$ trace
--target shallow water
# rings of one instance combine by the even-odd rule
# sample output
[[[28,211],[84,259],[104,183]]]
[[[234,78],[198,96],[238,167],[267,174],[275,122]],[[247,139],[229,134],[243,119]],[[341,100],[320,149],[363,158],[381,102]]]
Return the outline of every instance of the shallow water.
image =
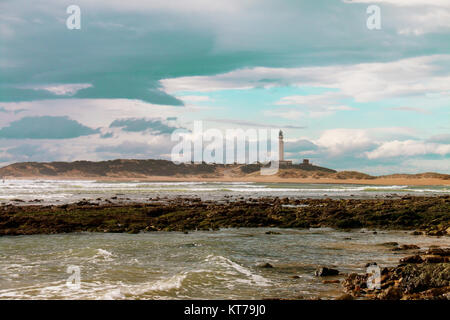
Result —
[[[418,244],[422,249],[434,245],[450,247],[450,237],[441,238],[410,235],[410,232],[394,231],[362,232],[361,230],[346,232],[329,229],[314,229],[306,230],[259,228],[255,229],[229,229],[211,232],[194,232],[187,234],[172,232],[158,232],[135,234],[82,233],[4,237],[0,237],[0,299],[229,299],[296,298],[334,298],[342,293],[341,284],[323,284],[321,279],[314,277],[314,270],[321,265],[337,267],[341,272],[364,272],[364,265],[375,260],[381,267],[395,265],[405,253],[391,252],[390,248],[379,244],[393,241],[403,244]],[[69,266],[80,267],[80,289],[67,287],[66,282],[70,275],[66,271]],[[264,269],[257,266],[268,261],[274,268]],[[267,230],[278,231],[279,235],[264,234]]]
[[[64,203],[78,201],[84,198],[93,199],[100,197],[105,198],[118,195],[122,199],[130,199],[130,201],[145,201],[152,197],[188,197],[193,196],[200,197],[204,200],[216,200],[221,199],[225,196],[234,197],[256,197],[279,196],[297,198],[316,198],[320,197],[341,198],[349,197],[362,198],[368,198],[381,197],[389,195],[437,195],[450,194],[450,186],[409,186],[405,185],[397,186],[354,185],[342,184],[308,184],[286,183],[218,182],[112,182],[68,180],[6,180],[0,183],[0,202],[8,203],[15,199],[19,199],[27,201],[39,199],[46,203]]]

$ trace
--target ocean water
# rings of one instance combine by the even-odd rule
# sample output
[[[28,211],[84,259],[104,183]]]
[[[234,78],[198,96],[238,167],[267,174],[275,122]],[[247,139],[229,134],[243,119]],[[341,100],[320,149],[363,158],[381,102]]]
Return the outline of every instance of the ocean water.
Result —
[[[265,183],[239,182],[115,182],[64,180],[5,180],[4,182],[0,181],[0,202],[7,203],[17,199],[28,201],[38,199],[48,203],[61,203],[77,201],[83,199],[108,198],[116,195],[123,200],[130,199],[130,201],[145,201],[150,198],[161,197],[199,197],[205,200],[221,199],[225,196],[230,197],[238,197],[251,198],[274,196],[300,198],[318,198],[322,197],[339,198],[351,197],[360,198],[369,198],[386,196],[419,195],[433,195],[450,194],[450,184],[446,186],[414,186],[402,185],[386,186],[364,185],[330,184]]]
[[[319,298],[332,299],[342,294],[341,284],[325,284],[314,276],[315,269],[321,265],[335,267],[343,273],[364,272],[364,265],[375,260],[382,267],[395,265],[404,253],[395,252],[380,244],[393,241],[402,244],[415,244],[424,249],[434,245],[450,247],[450,237],[437,238],[411,235],[405,231],[380,231],[376,234],[366,229],[347,232],[328,229],[279,229],[255,228],[251,229],[227,229],[218,231],[181,233],[173,232],[156,232],[133,234],[85,233],[0,237],[0,299],[210,299]],[[88,199],[117,197],[117,202],[146,201],[152,198],[195,197],[211,200],[266,197],[317,198],[325,197],[336,198],[368,198],[409,195],[441,195],[450,193],[450,186],[433,187],[307,184],[179,182],[107,182],[97,181],[7,180],[0,184],[0,204],[32,204],[35,199],[41,200],[41,204],[59,204]],[[66,284],[70,274],[68,268],[80,271],[80,288],[75,288]],[[275,268],[264,269],[257,265],[270,262]],[[282,234],[270,235],[265,231],[276,231]]]
[[[0,237],[0,299],[259,299],[272,298],[305,299],[317,298],[332,299],[343,293],[340,284],[323,284],[322,279],[314,276],[315,269],[322,265],[336,267],[341,273],[365,272],[365,263],[375,261],[382,267],[395,265],[405,253],[394,252],[381,243],[396,241],[402,244],[418,244],[422,249],[433,245],[450,246],[450,237],[441,238],[410,235],[410,232],[394,231],[380,231],[376,234],[370,231],[358,230],[350,232],[337,231],[330,229],[313,229],[305,230],[255,228],[251,229],[229,229],[213,232],[193,232],[188,234],[163,232],[133,234],[83,233],[5,237]],[[71,274],[66,272],[71,266],[79,269],[79,289],[66,284]],[[271,263],[275,268],[260,268],[261,263]],[[276,235],[265,234],[269,230],[281,233]],[[343,279],[339,276],[330,279]]]

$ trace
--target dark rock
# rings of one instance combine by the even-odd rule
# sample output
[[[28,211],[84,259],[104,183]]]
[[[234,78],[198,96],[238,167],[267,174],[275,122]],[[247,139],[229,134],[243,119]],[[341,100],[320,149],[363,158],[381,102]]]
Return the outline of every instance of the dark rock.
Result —
[[[323,280],[322,283],[325,284],[336,284],[340,283],[340,280],[336,280],[338,279],[334,280]]]
[[[319,267],[315,272],[315,276],[319,277],[330,276],[334,276],[339,274],[339,271],[335,269],[324,267]]]
[[[446,256],[450,256],[450,248],[430,248],[429,250],[425,251],[425,255],[431,255]]]
[[[386,289],[379,295],[379,298],[382,300],[399,300],[402,298],[403,294],[402,290],[400,288],[396,287],[390,287]]]
[[[425,255],[424,254],[423,259],[426,263],[442,263],[449,262],[449,257],[442,256],[436,255]]]
[[[368,262],[370,263],[366,263],[364,267],[367,268],[371,266],[375,266],[379,265],[375,262]]]
[[[379,244],[382,246],[391,247],[397,247],[399,244],[396,242],[387,242]]]
[[[392,251],[403,251],[408,250],[419,249],[421,248],[415,245],[402,245],[398,247],[392,249]]]
[[[352,295],[348,294],[344,294],[336,298],[336,300],[354,300],[354,297]]]
[[[273,268],[273,266],[272,265],[268,263],[265,263],[257,266],[260,268]]]
[[[416,255],[412,256],[408,256],[399,260],[401,261],[399,262],[404,263],[422,263],[424,261],[421,257],[420,255]]]

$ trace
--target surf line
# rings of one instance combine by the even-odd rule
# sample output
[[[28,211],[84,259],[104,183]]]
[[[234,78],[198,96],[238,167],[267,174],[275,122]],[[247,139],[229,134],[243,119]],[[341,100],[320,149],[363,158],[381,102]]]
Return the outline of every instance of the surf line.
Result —
[[[204,306],[200,307],[198,306],[194,306],[194,304],[191,304],[191,306],[186,306],[185,309],[184,314],[187,315],[211,315],[213,319],[217,314],[219,307],[212,307]]]

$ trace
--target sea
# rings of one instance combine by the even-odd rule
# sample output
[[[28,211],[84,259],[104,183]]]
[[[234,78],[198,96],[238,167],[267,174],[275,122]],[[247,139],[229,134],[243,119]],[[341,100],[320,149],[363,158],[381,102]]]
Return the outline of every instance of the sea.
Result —
[[[120,198],[124,201],[145,201],[156,198],[195,197],[205,200],[219,200],[225,198],[250,198],[273,197],[308,198],[364,198],[391,197],[409,195],[421,195],[425,196],[450,194],[450,184],[445,186],[419,186],[397,185],[388,186],[344,184],[314,184],[280,183],[224,182],[134,182],[83,180],[5,180],[0,182],[0,203],[14,203],[14,200],[21,200],[27,202],[38,200],[44,203],[53,204],[75,202],[84,199],[109,198],[114,196]]]
[[[395,266],[404,253],[395,251],[386,243],[414,244],[424,249],[434,246],[450,247],[450,237],[414,236],[408,231],[365,230],[341,231],[328,228],[294,229],[260,228],[240,228],[215,231],[196,231],[186,234],[178,232],[153,232],[134,234],[92,233],[87,232],[49,235],[9,236],[0,237],[0,299],[297,299],[333,299],[343,294],[342,285],[338,283],[323,283],[323,279],[314,276],[314,271],[321,266],[334,267],[342,273],[365,272],[367,263],[377,262],[380,267]],[[450,186],[387,186],[267,183],[179,182],[127,182],[28,180],[6,180],[0,184],[0,201],[3,205],[10,204],[24,205],[36,204],[36,200],[43,204],[58,204],[74,202],[84,199],[103,199],[117,197],[117,201],[148,201],[156,198],[193,197],[212,200],[266,197],[315,198],[359,198],[400,197],[406,195],[449,195]],[[267,262],[274,268],[262,268]],[[339,276],[330,279],[343,279]]]

